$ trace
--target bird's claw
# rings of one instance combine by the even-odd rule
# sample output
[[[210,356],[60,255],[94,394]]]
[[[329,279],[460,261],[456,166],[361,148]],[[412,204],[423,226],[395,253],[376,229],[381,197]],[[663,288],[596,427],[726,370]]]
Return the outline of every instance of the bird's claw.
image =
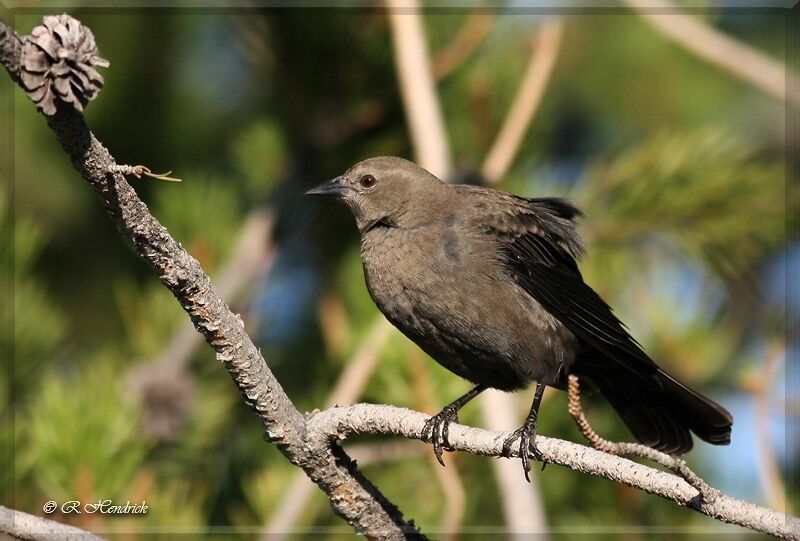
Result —
[[[424,425],[422,434],[425,440],[433,444],[435,456],[438,462],[443,466],[445,465],[442,458],[444,448],[449,450],[449,425],[454,421],[458,421],[458,414],[456,409],[449,406],[443,409],[440,413],[430,418]]]
[[[532,457],[536,460],[542,462],[542,471],[547,464],[542,455],[535,445],[535,429],[527,423],[520,428],[514,431],[505,441],[503,445],[502,452],[503,456],[510,458],[513,444],[516,440],[520,440],[519,447],[519,455],[521,459],[525,477],[529,483],[530,479],[529,473],[531,469],[531,465],[530,458]]]

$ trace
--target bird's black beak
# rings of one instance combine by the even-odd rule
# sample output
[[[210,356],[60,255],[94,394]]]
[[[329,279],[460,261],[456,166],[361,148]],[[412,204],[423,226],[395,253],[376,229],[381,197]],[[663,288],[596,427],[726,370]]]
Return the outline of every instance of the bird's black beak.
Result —
[[[305,195],[312,195],[337,198],[343,197],[349,189],[342,181],[342,177],[340,176],[325,182],[305,192]]]

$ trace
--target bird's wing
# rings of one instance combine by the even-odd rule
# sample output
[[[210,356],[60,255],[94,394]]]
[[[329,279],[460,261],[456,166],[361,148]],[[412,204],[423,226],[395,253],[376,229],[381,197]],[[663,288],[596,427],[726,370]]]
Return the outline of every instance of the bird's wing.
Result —
[[[601,297],[584,282],[575,261],[583,255],[583,248],[573,221],[581,212],[568,202],[558,198],[530,199],[502,194],[502,204],[485,206],[489,212],[471,214],[483,232],[498,239],[498,260],[516,283],[585,343],[636,374],[647,377],[658,369]]]
[[[489,191],[485,197],[495,197],[495,204],[484,204],[481,212],[466,210],[470,223],[496,242],[497,258],[506,273],[524,290],[582,341],[590,350],[581,353],[573,368],[582,378],[586,377],[610,402],[639,441],[667,453],[684,453],[693,447],[690,430],[706,441],[717,444],[730,442],[732,417],[723,407],[682,385],[657,367],[614,315],[608,305],[583,281],[576,263],[582,251],[573,220],[580,213],[566,201],[555,199],[525,199]]]

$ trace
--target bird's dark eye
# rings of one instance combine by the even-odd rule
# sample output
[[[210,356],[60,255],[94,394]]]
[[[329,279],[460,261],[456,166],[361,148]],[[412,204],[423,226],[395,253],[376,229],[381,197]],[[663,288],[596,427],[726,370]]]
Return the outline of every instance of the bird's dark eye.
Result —
[[[376,179],[373,175],[367,174],[360,177],[359,182],[360,185],[365,188],[370,188],[375,185]]]

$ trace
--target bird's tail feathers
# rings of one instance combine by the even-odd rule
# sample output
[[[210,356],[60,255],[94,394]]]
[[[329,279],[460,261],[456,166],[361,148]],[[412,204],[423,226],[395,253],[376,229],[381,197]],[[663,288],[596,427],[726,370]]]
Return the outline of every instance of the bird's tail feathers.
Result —
[[[709,443],[722,445],[730,443],[732,416],[725,408],[680,383],[661,369],[645,379],[631,374],[614,374],[615,369],[607,367],[585,375],[616,410],[637,440],[644,444],[669,454],[682,454],[689,451],[693,445],[690,431]]]
[[[682,384],[659,368],[657,377],[664,388],[664,396],[668,405],[674,405],[674,411],[678,413],[681,419],[698,437],[712,444],[725,445],[730,443],[731,432],[733,421],[731,414],[720,405]]]

